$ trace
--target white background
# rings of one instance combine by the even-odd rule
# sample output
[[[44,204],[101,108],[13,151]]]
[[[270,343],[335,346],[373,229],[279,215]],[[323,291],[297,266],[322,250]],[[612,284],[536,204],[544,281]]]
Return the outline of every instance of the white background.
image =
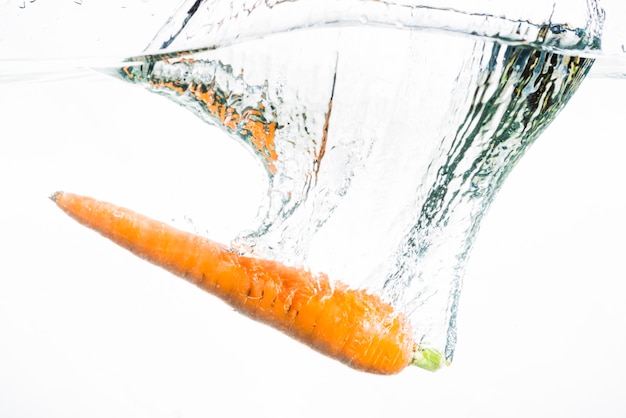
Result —
[[[262,182],[246,151],[168,101],[104,76],[90,75],[52,82],[0,84],[0,369],[0,417],[190,417],[221,416],[294,417],[344,416],[433,417],[622,417],[626,415],[626,313],[623,260],[626,248],[623,157],[626,153],[623,104],[626,81],[588,78],[568,106],[513,171],[485,219],[468,266],[459,315],[459,341],[453,366],[435,374],[412,368],[390,378],[358,373],[322,356],[268,328],[245,319],[214,298],[136,258],[68,219],[46,197],[59,188],[96,196],[185,227],[197,228],[224,242],[254,216]]]

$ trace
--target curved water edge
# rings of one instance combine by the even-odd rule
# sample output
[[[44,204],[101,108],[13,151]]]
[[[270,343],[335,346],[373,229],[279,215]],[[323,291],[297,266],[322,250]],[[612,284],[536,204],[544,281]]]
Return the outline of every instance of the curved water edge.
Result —
[[[452,3],[454,7],[438,6],[412,1],[394,0],[239,0],[226,2],[219,0],[186,0],[146,48],[146,54],[185,50],[225,47],[237,43],[270,35],[308,28],[365,25],[411,30],[440,30],[457,34],[481,37],[516,46],[522,45],[557,53],[590,57],[596,57],[603,54],[601,42],[605,13],[597,0],[586,0],[585,4],[570,8],[557,6],[557,1],[544,11],[545,15],[535,16],[525,8],[524,14],[507,16],[506,13],[521,13],[513,7],[504,8],[501,15],[471,9],[472,4]],[[533,16],[537,20],[529,19],[528,15]]]

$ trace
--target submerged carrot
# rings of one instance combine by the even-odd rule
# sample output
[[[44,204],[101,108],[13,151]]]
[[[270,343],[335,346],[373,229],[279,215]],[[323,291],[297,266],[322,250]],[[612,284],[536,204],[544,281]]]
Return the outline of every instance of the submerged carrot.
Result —
[[[94,230],[137,255],[193,283],[226,302],[245,315],[276,328],[322,353],[359,370],[380,374],[395,374],[411,364],[430,370],[439,369],[443,358],[438,351],[419,347],[414,341],[408,318],[377,297],[362,290],[355,290],[340,282],[331,283],[325,275],[318,275],[274,261],[240,255],[224,246],[205,238],[182,231],[124,208],[90,198],[57,191],[51,198],[66,213],[82,224]]]

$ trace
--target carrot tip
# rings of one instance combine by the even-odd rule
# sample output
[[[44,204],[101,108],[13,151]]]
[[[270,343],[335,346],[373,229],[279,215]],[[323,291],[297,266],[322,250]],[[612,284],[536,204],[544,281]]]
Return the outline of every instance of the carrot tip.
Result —
[[[57,191],[50,195],[49,197],[52,201],[56,203],[57,202],[59,197],[63,192],[59,191]]]
[[[445,364],[443,352],[442,354],[438,349],[423,347],[418,347],[414,353],[413,359],[411,364],[413,365],[429,371],[435,371],[441,368]]]

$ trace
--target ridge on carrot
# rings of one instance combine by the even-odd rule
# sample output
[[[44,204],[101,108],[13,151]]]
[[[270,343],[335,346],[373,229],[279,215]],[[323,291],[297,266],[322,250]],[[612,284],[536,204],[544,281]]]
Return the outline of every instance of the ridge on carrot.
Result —
[[[243,314],[274,327],[314,349],[355,369],[376,374],[396,374],[411,364],[431,371],[439,369],[443,363],[443,356],[438,350],[420,347],[414,340],[411,327],[407,317],[376,296],[361,289],[352,289],[340,282],[331,283],[326,275],[316,274],[275,261],[241,255],[220,244],[200,236],[185,232],[127,209],[91,198],[58,191],[50,197],[65,212],[80,223],[96,231],[134,254],[179,276],[221,299]]]

